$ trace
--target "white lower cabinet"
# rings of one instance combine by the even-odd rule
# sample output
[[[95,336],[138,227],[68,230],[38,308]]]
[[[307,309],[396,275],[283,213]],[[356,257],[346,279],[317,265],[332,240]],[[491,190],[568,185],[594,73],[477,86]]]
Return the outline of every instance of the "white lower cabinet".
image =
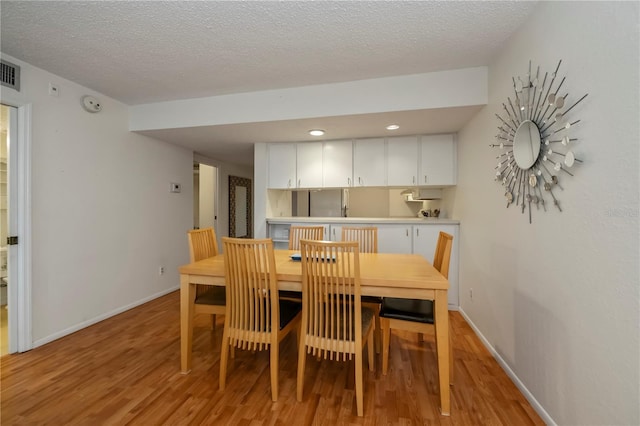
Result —
[[[378,224],[378,236],[378,253],[412,253],[412,244],[411,225],[395,225]]]
[[[342,229],[343,225],[336,225],[332,224],[330,227],[330,234],[328,240],[336,242],[341,241],[341,237]],[[345,226],[351,226],[353,225],[345,224]]]

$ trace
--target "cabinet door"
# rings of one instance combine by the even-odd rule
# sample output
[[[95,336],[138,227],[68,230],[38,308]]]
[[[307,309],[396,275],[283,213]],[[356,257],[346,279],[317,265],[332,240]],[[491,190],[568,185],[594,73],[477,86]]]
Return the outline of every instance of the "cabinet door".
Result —
[[[373,138],[371,139],[362,139],[354,141],[354,156],[353,161],[354,167],[353,172],[354,182],[353,186],[357,187],[368,186],[386,186],[385,171],[385,145],[384,138]]]
[[[421,140],[420,171],[420,180],[419,185],[455,185],[457,176],[456,163],[456,146],[453,135],[431,135],[429,136],[422,136]]]
[[[323,188],[329,188],[336,187],[338,188],[351,187],[353,183],[353,157],[352,153],[353,149],[352,142],[350,141],[336,141],[324,142],[323,147]]]
[[[335,225],[333,223],[330,227],[330,232],[329,239],[332,241],[337,242],[341,241],[342,231],[342,227],[345,226],[350,226],[348,225],[343,224],[339,225]]]
[[[277,189],[287,189],[296,187],[296,148],[295,144],[268,144],[268,188]]]
[[[453,235],[453,240],[449,270],[449,275],[448,279],[450,286],[448,293],[448,304],[450,308],[458,309],[459,301],[458,281],[459,257],[458,253],[459,241],[459,225],[435,225],[413,225],[413,253],[422,255],[431,263],[433,263],[439,232],[442,231]]]
[[[418,136],[408,136],[406,137],[400,137],[388,138],[387,145],[387,186],[406,186],[417,185],[418,173]]]
[[[322,188],[323,165],[322,142],[297,143],[297,182],[296,186],[299,188]]]
[[[393,253],[410,254],[412,251],[412,234],[411,225],[378,225],[378,251],[381,253]]]

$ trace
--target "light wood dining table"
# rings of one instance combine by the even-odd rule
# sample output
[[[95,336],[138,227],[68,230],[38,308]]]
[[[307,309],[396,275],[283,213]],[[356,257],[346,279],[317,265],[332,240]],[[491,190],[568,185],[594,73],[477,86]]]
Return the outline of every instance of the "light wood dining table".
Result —
[[[434,300],[434,316],[441,411],[442,415],[449,415],[450,410],[449,343],[448,309],[447,294],[449,282],[421,255],[410,254],[360,253],[361,295]],[[180,267],[181,339],[181,370],[183,374],[190,373],[192,358],[192,346],[195,288],[195,284],[225,286],[224,254],[216,256],[186,265]],[[279,290],[301,291],[302,280],[301,263],[289,257],[297,251],[285,250],[274,250]]]

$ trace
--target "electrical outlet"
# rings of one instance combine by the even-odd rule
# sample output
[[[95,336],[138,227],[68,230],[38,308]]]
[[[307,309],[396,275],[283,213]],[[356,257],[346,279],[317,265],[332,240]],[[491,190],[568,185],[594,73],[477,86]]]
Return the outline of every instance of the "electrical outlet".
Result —
[[[473,300],[473,290],[471,287],[469,290],[469,294],[470,300]]]
[[[162,266],[160,266],[159,269],[159,274],[160,276],[164,275],[165,271],[165,268]]]
[[[179,183],[170,183],[170,192],[173,193],[180,193],[181,191],[181,184]]]

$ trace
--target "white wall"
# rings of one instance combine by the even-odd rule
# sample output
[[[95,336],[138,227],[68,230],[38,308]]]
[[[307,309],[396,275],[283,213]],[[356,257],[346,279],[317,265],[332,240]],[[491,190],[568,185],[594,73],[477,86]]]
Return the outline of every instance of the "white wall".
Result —
[[[455,196],[447,205],[461,221],[460,268],[460,300],[463,311],[549,416],[547,420],[566,425],[639,425],[639,362],[639,139],[639,52],[638,29],[639,3],[601,2],[597,3],[543,2],[489,69],[489,103],[459,135],[458,186],[447,194]],[[590,94],[569,116],[582,121],[572,129],[572,136],[579,138],[573,150],[585,162],[574,167],[575,177],[560,174],[563,191],[556,191],[562,206],[562,214],[549,205],[546,213],[534,211],[533,224],[514,207],[505,208],[504,189],[493,180],[497,151],[488,147],[497,132],[498,121],[495,117],[512,91],[512,77],[526,74],[529,60],[552,73],[559,59],[563,60],[559,75],[568,77],[562,89],[575,101],[586,92]]]
[[[179,100],[132,106],[130,128],[135,131],[239,123],[297,119],[313,117],[334,116],[394,111],[481,105],[486,104],[486,67],[479,67],[412,75],[381,78],[349,82],[226,95],[203,98]]]
[[[32,103],[32,156],[31,160],[32,210],[32,308],[33,338],[36,346],[42,344],[127,308],[179,287],[178,266],[189,262],[185,232],[192,226],[192,152],[128,131],[128,106],[62,78],[3,55],[22,69],[21,92],[3,88],[3,102]],[[82,110],[80,98],[88,94],[96,96],[103,106],[102,112],[93,114]],[[59,97],[48,96],[49,81],[59,85]],[[177,194],[168,192],[170,182],[182,183],[182,192]],[[159,276],[159,266],[165,266],[165,275]]]
[[[350,217],[388,217],[390,210],[390,203],[389,190],[385,188],[351,188],[349,191],[349,209],[347,215]]]

